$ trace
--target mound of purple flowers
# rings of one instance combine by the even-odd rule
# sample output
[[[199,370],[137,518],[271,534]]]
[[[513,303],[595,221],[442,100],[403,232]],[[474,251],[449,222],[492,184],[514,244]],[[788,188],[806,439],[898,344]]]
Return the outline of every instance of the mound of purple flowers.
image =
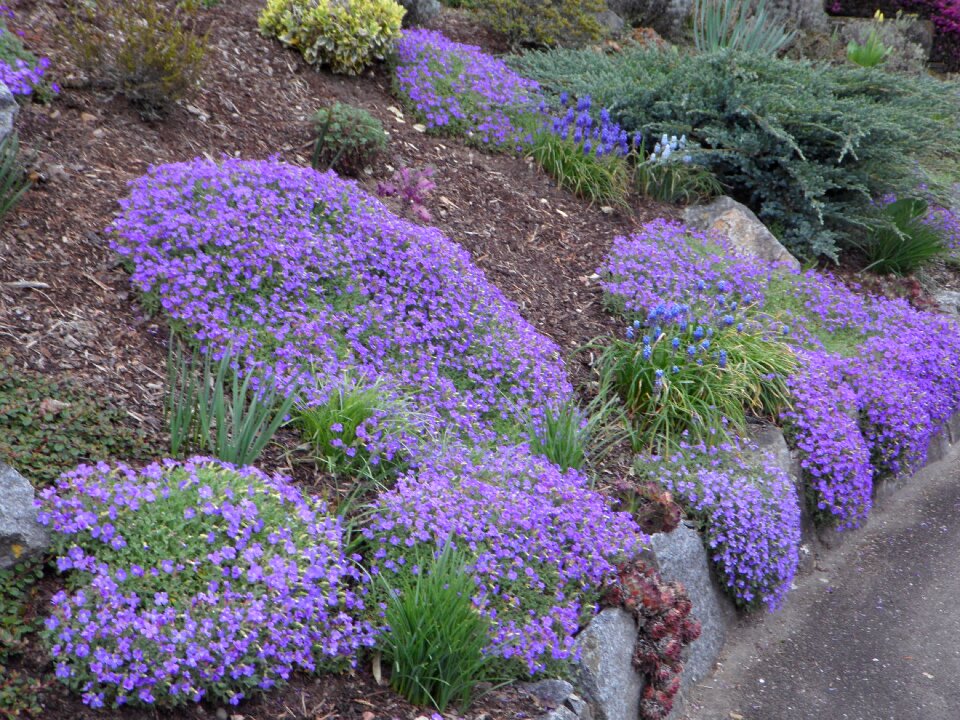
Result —
[[[844,381],[848,362],[834,355],[821,351],[813,350],[802,354],[801,369],[787,381],[795,401],[793,408],[784,414],[789,439],[799,454],[808,490],[812,495],[814,517],[822,521],[835,521],[839,529],[857,527],[866,519],[872,504],[872,484],[874,472],[871,466],[869,447],[858,424],[856,393]]]
[[[829,276],[813,271],[801,274],[760,261],[738,257],[720,238],[707,237],[675,223],[657,220],[630,237],[615,240],[610,256],[600,271],[605,277],[604,288],[613,305],[631,315],[646,316],[665,303],[710,305],[704,290],[726,284],[725,303],[745,309],[749,321],[791,328],[786,340],[794,344],[801,358],[800,368],[790,381],[795,407],[784,416],[804,468],[814,508],[822,518],[833,518],[841,528],[858,526],[869,512],[873,478],[878,475],[910,473],[924,463],[930,440],[960,407],[960,327],[945,317],[911,308],[905,301],[866,296],[850,289]],[[768,301],[776,284],[789,299],[792,308],[778,308]]]
[[[787,474],[768,456],[747,457],[745,450],[757,451],[734,443],[707,448],[702,445],[685,447],[669,458],[652,458],[640,467],[683,501],[687,509],[702,520],[705,542],[730,594],[739,605],[750,607],[762,602],[772,611],[778,607],[789,588],[799,562],[800,512],[796,489]]]
[[[284,683],[295,669],[314,670],[319,663],[352,658],[358,648],[372,643],[372,628],[354,619],[364,607],[350,588],[358,579],[354,558],[345,555],[340,520],[327,514],[325,506],[307,501],[284,477],[266,475],[250,467],[238,469],[211,459],[197,458],[181,463],[169,460],[135,471],[124,465],[83,466],[61,477],[56,487],[43,491],[40,521],[53,530],[58,569],[70,572],[69,590],[56,593],[45,633],[59,678],[82,695],[84,702],[97,708],[107,703],[175,705],[207,699],[235,703],[250,694]]]
[[[586,478],[575,470],[562,471],[544,459],[532,456],[524,446],[484,451],[451,450],[424,463],[417,471],[401,478],[395,488],[383,495],[364,534],[378,548],[370,560],[372,573],[418,572],[425,552],[432,552],[450,542],[467,553],[477,588],[474,605],[492,621],[490,649],[502,657],[522,661],[531,673],[544,669],[551,662],[573,656],[574,636],[583,620],[594,612],[601,586],[616,576],[616,560],[632,558],[645,538],[627,513],[612,511],[603,496],[588,488]]]
[[[0,5],[0,51],[0,55],[10,59],[6,60],[0,59],[0,84],[6,85],[14,95],[30,96],[37,86],[41,84],[50,64],[49,58],[36,58],[23,48],[21,41],[6,27],[4,18],[14,19],[14,12],[4,5]],[[54,84],[51,89],[54,93],[58,92],[58,88]]]
[[[519,76],[502,62],[483,52],[479,47],[453,42],[438,32],[420,29],[407,29],[396,45],[395,84],[398,92],[424,120],[428,128],[449,128],[474,135],[479,142],[513,149],[520,144],[523,133],[514,125],[517,115],[536,108],[540,101],[537,83]]]
[[[350,181],[279,163],[229,160],[219,164],[200,160],[154,168],[135,184],[115,225],[117,251],[132,263],[135,286],[156,296],[167,315],[212,351],[239,353],[246,367],[262,365],[285,386],[296,378],[309,403],[324,404],[346,377],[375,382],[384,395],[395,394],[411,409],[411,421],[425,435],[447,430],[475,442],[493,440],[504,423],[521,427],[571,392],[556,345],[535,331],[471,262],[468,253],[435,230],[401,220]],[[369,440],[394,453],[395,440],[371,431]]]

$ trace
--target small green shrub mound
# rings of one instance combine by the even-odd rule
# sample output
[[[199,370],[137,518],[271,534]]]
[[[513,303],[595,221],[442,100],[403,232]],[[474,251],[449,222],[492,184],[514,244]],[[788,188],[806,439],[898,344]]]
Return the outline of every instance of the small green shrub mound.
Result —
[[[26,650],[29,636],[41,628],[43,623],[30,610],[30,604],[38,592],[37,583],[43,576],[43,567],[35,562],[25,562],[0,570],[0,718],[42,717],[43,710],[38,694],[49,681],[28,675],[11,667],[11,661]]]
[[[700,157],[731,195],[751,207],[767,225],[783,227],[783,242],[796,256],[836,256],[842,247],[851,246],[872,228],[876,213],[871,200],[891,192],[901,197],[914,193],[920,182],[926,182],[937,201],[944,201],[948,187],[939,178],[955,175],[960,156],[960,95],[957,84],[922,75],[908,80],[885,72],[854,67],[841,67],[727,51],[703,55],[637,50],[608,55],[589,51],[558,50],[519,57],[512,64],[520,73],[539,82],[544,91],[590,94],[596,106],[610,108],[611,116],[629,133],[640,131],[648,138],[667,133],[682,134],[705,150]]]
[[[606,0],[487,0],[476,5],[481,17],[493,30],[506,36],[512,46],[531,46],[578,45],[602,39],[604,32],[596,16],[607,9]]]
[[[0,441],[0,461],[12,466],[36,484],[45,485],[56,479],[60,473],[75,466],[80,462],[111,458],[139,461],[155,457],[159,451],[155,442],[141,431],[132,429],[132,422],[125,412],[100,392],[96,393],[68,382],[56,382],[42,374],[17,368],[0,357]]]
[[[448,546],[424,559],[419,573],[402,579],[403,587],[387,588],[385,619],[389,631],[382,634],[380,640],[391,668],[391,687],[416,705],[430,705],[443,712],[452,701],[463,711],[468,708],[477,685],[492,678],[493,656],[484,652],[488,639],[490,621],[479,613],[472,600],[476,585],[468,570],[467,555]]]
[[[358,648],[372,644],[372,627],[353,618],[364,610],[352,588],[359,579],[354,558],[345,554],[341,522],[327,513],[325,505],[304,498],[287,479],[201,457],[179,463],[167,460],[136,471],[125,465],[81,466],[41,493],[43,505],[37,519],[51,528],[58,570],[70,573],[67,589],[51,597],[52,609],[43,633],[56,667],[56,676],[94,708],[108,703],[173,706],[208,700],[229,704],[286,682],[293,670],[315,671],[353,658]]]
[[[121,92],[148,118],[159,118],[169,113],[175,102],[189,95],[199,82],[200,72],[206,49],[207,36],[198,34],[193,27],[198,9],[197,3],[191,1],[175,3],[158,0],[99,0],[95,3],[69,0],[70,17],[62,29],[63,38],[71,50],[75,61],[89,76],[93,83],[113,87]]]
[[[316,134],[312,164],[315,169],[322,171],[333,169],[342,175],[357,176],[366,168],[372,166],[387,146],[388,139],[381,123],[367,111],[361,108],[337,102],[327,108],[321,108],[312,118]]]
[[[262,32],[277,38],[284,44],[300,51],[308,63],[328,66],[335,73],[357,75],[376,60],[384,60],[391,49],[394,41],[400,36],[401,23],[405,10],[393,0],[269,0],[258,20]]]

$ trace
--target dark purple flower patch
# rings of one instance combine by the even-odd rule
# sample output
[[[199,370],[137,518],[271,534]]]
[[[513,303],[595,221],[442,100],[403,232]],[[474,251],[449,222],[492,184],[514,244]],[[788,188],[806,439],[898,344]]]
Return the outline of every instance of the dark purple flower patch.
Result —
[[[124,465],[83,466],[61,477],[56,487],[43,491],[40,521],[53,531],[58,570],[70,573],[69,590],[56,593],[45,633],[59,678],[82,695],[85,703],[97,708],[109,703],[172,706],[207,699],[234,704],[252,694],[284,683],[295,670],[313,671],[326,662],[352,660],[358,648],[372,644],[373,629],[359,620],[364,605],[350,588],[359,580],[355,558],[344,554],[342,526],[320,503],[308,502],[288,480],[247,467],[239,469],[205,457],[180,463],[167,460],[136,471]]]
[[[557,346],[534,330],[471,262],[467,253],[436,230],[403,221],[348,180],[275,162],[225,161],[221,164],[199,161],[156,167],[135,183],[115,225],[115,249],[133,264],[133,283],[143,291],[154,294],[168,316],[214,353],[238,352],[245,368],[262,366],[283,385],[298,379],[308,404],[324,404],[345,379],[376,382],[385,396],[397,398],[407,409],[413,434],[421,438],[445,430],[476,443],[495,439],[500,429],[524,426],[529,416],[542,417],[542,409],[567,397],[571,390]],[[365,428],[367,446],[388,459],[407,441],[383,434],[383,428]]]
[[[378,548],[370,560],[372,573],[417,573],[425,552],[433,553],[449,542],[468,554],[477,589],[474,602],[479,611],[491,619],[490,651],[508,659],[516,659],[532,674],[553,662],[573,657],[574,636],[581,624],[593,614],[603,584],[617,576],[616,560],[631,559],[645,538],[628,513],[612,511],[602,495],[589,489],[587,479],[576,470],[561,471],[547,460],[531,455],[524,445],[479,452],[459,449],[448,450],[399,480],[395,488],[381,496],[375,513],[363,534]]]

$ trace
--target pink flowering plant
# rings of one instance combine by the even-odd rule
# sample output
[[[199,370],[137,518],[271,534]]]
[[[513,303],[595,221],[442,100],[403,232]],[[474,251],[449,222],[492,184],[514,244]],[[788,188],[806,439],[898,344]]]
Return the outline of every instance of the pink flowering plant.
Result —
[[[246,697],[284,683],[296,669],[310,672],[352,660],[357,650],[372,643],[373,628],[359,619],[364,605],[355,592],[357,558],[346,555],[341,521],[329,514],[323,504],[307,500],[286,478],[203,458],[180,462],[165,460],[138,471],[124,465],[84,465],[62,476],[56,486],[43,491],[39,520],[52,530],[58,570],[67,574],[67,589],[54,595],[44,635],[56,667],[56,676],[94,707],[129,704],[167,707],[205,700],[235,704]]]
[[[371,574],[384,576],[390,586],[396,586],[400,578],[418,575],[431,557],[449,544],[467,556],[466,570],[473,579],[475,609],[491,621],[486,651],[509,662],[515,674],[533,674],[575,657],[574,637],[583,623],[595,612],[602,587],[616,576],[616,561],[633,558],[646,538],[627,513],[612,510],[604,496],[590,489],[586,476],[575,470],[562,471],[544,458],[532,456],[524,445],[485,451],[451,448],[400,478],[395,488],[380,496],[363,532],[371,550],[367,558]]]

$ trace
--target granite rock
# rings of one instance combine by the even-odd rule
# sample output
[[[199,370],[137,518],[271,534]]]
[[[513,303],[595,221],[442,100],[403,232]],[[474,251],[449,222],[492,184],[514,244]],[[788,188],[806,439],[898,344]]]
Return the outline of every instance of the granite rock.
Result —
[[[49,536],[45,528],[37,522],[37,510],[34,504],[34,489],[28,481],[12,468],[0,463],[0,568],[9,568],[19,561],[42,554],[49,545]]]
[[[19,106],[14,96],[7,86],[2,82],[0,82],[0,142],[2,142],[13,132],[14,122],[19,111]]]
[[[402,23],[404,27],[420,26],[428,23],[440,13],[440,4],[439,0],[397,0],[406,10]]]
[[[793,269],[799,270],[801,266],[798,260],[791,255],[750,209],[729,197],[723,196],[705,205],[696,205],[688,207],[684,212],[683,218],[685,223],[703,232],[713,232],[727,238],[734,248],[743,254],[774,262],[780,262]]]
[[[608,608],[599,613],[579,635],[577,641],[581,654],[581,662],[576,668],[576,684],[583,696],[592,705],[594,720],[636,720],[639,712],[639,703],[644,684],[642,678],[635,669],[632,662],[637,636],[636,623],[630,614],[619,608]]]
[[[732,603],[724,594],[711,575],[707,553],[698,531],[682,523],[678,528],[669,533],[657,533],[651,536],[652,561],[666,581],[680,581],[685,587],[693,606],[692,613],[701,623],[702,629],[701,636],[687,648],[681,687],[685,690],[706,676],[711,670],[724,644],[728,631],[736,619],[736,612]]]

